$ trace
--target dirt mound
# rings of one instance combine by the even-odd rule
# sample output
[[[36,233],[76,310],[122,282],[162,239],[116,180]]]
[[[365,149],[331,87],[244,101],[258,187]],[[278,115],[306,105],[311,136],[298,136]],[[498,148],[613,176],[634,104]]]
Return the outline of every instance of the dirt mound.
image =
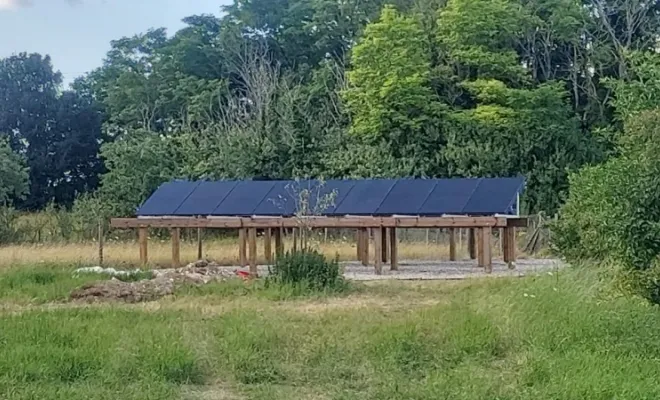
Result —
[[[106,281],[97,282],[88,284],[72,292],[70,298],[75,301],[89,302],[108,301],[121,301],[129,303],[135,303],[155,300],[174,293],[177,288],[183,285],[193,285],[200,286],[215,281],[221,281],[238,278],[237,271],[202,260],[188,265],[184,268],[165,270],[153,270],[153,279],[131,282],[125,282],[116,278]]]

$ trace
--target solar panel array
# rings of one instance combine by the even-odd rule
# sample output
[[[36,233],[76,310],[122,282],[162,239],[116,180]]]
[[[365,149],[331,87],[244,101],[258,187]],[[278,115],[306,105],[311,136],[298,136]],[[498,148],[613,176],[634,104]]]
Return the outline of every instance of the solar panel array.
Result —
[[[137,216],[290,216],[300,209],[301,195],[306,193],[309,197],[309,209],[315,214],[330,216],[350,215],[363,216],[368,215],[379,216],[402,215],[438,216],[447,214],[470,215],[516,214],[517,198],[524,186],[524,178],[458,178],[454,179],[386,179],[310,181],[174,181],[162,185],[137,211]]]

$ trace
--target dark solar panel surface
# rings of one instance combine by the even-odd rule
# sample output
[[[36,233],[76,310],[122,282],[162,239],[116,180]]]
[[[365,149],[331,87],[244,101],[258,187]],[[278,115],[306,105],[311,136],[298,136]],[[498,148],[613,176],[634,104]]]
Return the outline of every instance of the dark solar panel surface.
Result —
[[[176,210],[173,215],[180,216],[211,215],[214,211],[225,199],[232,191],[238,183],[237,181],[202,181]]]
[[[445,214],[462,214],[464,209],[473,193],[476,189],[480,179],[457,178],[455,179],[440,179],[436,180],[436,185],[419,210],[419,214],[431,216]]]
[[[476,189],[463,209],[463,213],[473,215],[503,213],[509,213],[516,200],[516,194],[522,187],[524,183],[523,178],[499,178],[497,179],[481,179]]]
[[[319,212],[325,215],[418,215],[435,216],[447,214],[485,215],[515,213],[516,196],[524,187],[524,178],[488,178],[476,179],[458,178],[454,179],[414,179],[330,180],[321,184],[317,181],[238,181],[196,182],[176,181],[164,184],[139,208],[137,215],[142,216],[165,216],[169,215],[184,216],[248,216],[252,215],[275,216],[290,216],[296,212],[300,193],[307,190],[310,195],[310,211],[315,214]],[[326,202],[334,197],[334,201],[324,205],[318,204],[320,198]]]
[[[414,179],[402,179],[397,181],[382,202],[376,213],[382,215],[407,214],[418,214],[420,209],[436,186],[438,180]]]
[[[181,181],[172,181],[161,185],[151,197],[144,202],[142,206],[138,209],[137,214],[143,216],[152,216],[173,215],[179,206],[193,191],[199,184],[199,182]]]
[[[274,216],[278,216],[282,215],[287,216],[293,215],[296,208],[295,203],[294,189],[295,183],[291,181],[274,181],[274,184],[270,191],[264,197],[254,211],[254,215]]]
[[[214,211],[212,215],[223,216],[245,216],[254,215],[255,210],[272,189],[276,182],[274,181],[240,181],[223,201],[219,205]]]
[[[336,215],[376,215],[378,209],[396,182],[396,180],[382,179],[384,180],[369,180],[357,181],[353,188],[337,206],[333,213]]]

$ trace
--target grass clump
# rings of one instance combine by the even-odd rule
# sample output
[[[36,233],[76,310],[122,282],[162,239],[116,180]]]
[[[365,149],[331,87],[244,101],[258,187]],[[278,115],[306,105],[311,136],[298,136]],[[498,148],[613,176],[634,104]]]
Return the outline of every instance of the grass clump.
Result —
[[[308,291],[341,291],[346,288],[346,283],[342,275],[341,267],[337,258],[333,260],[329,260],[321,253],[315,250],[309,249],[303,249],[298,251],[288,252],[276,260],[275,264],[271,269],[269,277],[270,281],[278,284]]]

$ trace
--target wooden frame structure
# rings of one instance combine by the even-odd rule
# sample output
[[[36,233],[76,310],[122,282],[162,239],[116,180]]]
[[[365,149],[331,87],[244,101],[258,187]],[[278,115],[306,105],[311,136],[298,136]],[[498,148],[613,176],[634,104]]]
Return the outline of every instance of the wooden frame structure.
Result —
[[[282,255],[284,250],[282,238],[286,228],[293,228],[295,243],[298,235],[295,233],[301,228],[349,228],[357,230],[357,259],[365,265],[369,265],[369,253],[370,236],[373,236],[374,250],[374,266],[377,274],[382,274],[383,264],[389,261],[392,270],[398,270],[398,251],[397,228],[444,228],[450,231],[450,260],[456,261],[456,228],[469,228],[468,246],[471,259],[476,259],[479,266],[484,268],[487,272],[492,272],[492,230],[499,229],[502,234],[503,260],[513,267],[516,258],[515,235],[516,228],[527,226],[527,218],[494,216],[490,217],[454,216],[432,217],[410,216],[377,217],[369,216],[318,217],[255,217],[163,217],[117,218],[111,220],[111,227],[121,229],[138,229],[141,263],[148,264],[148,228],[169,228],[172,235],[172,264],[176,267],[180,266],[180,228],[198,228],[198,253],[201,254],[201,229],[236,229],[239,233],[239,262],[241,266],[249,265],[251,274],[257,275],[257,229],[264,230],[264,249],[267,262],[273,262],[272,241],[274,237],[276,255]]]

